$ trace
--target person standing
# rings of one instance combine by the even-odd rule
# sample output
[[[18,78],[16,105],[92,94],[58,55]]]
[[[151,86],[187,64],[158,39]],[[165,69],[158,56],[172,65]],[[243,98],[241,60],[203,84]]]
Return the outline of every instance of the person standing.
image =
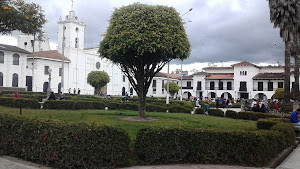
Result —
[[[75,95],[76,93],[76,89],[74,87],[73,91]]]
[[[218,96],[216,100],[215,99],[216,104],[216,108],[219,108],[219,102],[220,100]]]
[[[69,95],[71,92],[71,88],[69,88],[68,91]]]
[[[18,92],[15,92],[14,97],[14,98],[18,98]]]
[[[294,124],[294,126],[300,126],[300,124],[298,118],[298,114],[300,113],[300,109],[299,108],[291,114],[290,118],[290,122]]]
[[[278,114],[279,110],[278,102],[276,100],[275,103],[273,105],[274,114]]]
[[[78,87],[78,95],[79,95],[81,91],[80,90]]]

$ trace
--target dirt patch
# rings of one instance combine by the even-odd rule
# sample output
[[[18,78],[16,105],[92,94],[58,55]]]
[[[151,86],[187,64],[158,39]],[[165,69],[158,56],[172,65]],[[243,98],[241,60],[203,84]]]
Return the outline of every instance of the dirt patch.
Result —
[[[118,119],[129,121],[142,122],[146,122],[155,121],[159,119],[156,119],[148,117],[144,118],[138,117],[122,117]]]

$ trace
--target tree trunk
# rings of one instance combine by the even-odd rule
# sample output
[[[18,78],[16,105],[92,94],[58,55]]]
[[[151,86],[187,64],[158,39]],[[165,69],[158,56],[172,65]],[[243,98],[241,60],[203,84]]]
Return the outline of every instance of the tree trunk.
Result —
[[[286,113],[290,111],[291,111],[292,108],[290,102],[290,52],[289,43],[291,42],[285,42],[285,65],[284,82],[284,91],[283,102],[281,108],[281,112],[285,112]]]
[[[295,64],[294,75],[295,79],[294,94],[293,92],[294,98],[295,100],[300,101],[300,97],[299,86],[299,56],[294,56],[295,60]]]
[[[139,105],[139,117],[144,118],[147,116],[145,115],[146,109],[146,93],[145,88],[143,84],[144,84],[143,80],[141,81],[138,82],[139,93],[138,91]]]

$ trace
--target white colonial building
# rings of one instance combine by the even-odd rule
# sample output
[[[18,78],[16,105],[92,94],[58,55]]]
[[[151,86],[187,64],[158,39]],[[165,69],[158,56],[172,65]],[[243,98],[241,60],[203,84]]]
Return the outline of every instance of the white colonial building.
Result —
[[[47,34],[44,35],[44,41],[33,41],[33,37],[28,35],[20,35],[18,38],[18,47],[2,44],[0,44],[0,90],[23,90],[39,92],[47,91],[48,87],[49,75],[51,69],[51,89],[55,92],[60,92],[62,89],[66,94],[70,88],[72,93],[75,88],[76,94],[79,88],[82,94],[94,94],[94,88],[87,83],[87,76],[92,71],[106,71],[110,77],[110,81],[103,91],[109,95],[136,95],[128,80],[122,72],[120,68],[109,60],[100,58],[97,52],[99,48],[84,48],[85,23],[79,21],[73,10],[71,10],[64,20],[59,18],[58,25],[58,43],[57,50],[50,50]],[[241,62],[228,67],[210,67],[204,68],[204,72],[199,72],[189,76],[184,76],[169,74],[169,80],[178,84],[181,88],[176,96],[178,97],[182,95],[185,98],[191,98],[189,96],[214,98],[219,97],[230,98],[254,98],[267,99],[271,98],[277,88],[283,88],[284,75],[284,66],[260,66],[247,62]],[[166,97],[167,93],[163,86],[168,82],[167,73],[158,73],[153,79],[152,83],[148,91],[147,96],[160,97]],[[62,73],[64,73],[64,84],[63,89],[61,83],[62,81]],[[292,73],[291,78],[291,86],[293,86],[294,78]],[[61,68],[64,67],[64,72]]]

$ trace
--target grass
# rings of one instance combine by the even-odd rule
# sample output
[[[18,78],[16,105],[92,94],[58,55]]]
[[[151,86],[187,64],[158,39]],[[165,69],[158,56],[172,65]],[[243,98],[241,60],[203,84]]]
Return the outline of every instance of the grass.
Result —
[[[239,120],[219,117],[208,116],[202,115],[195,115],[179,113],[169,113],[147,112],[146,116],[158,119],[160,120],[149,122],[134,122],[126,121],[119,119],[120,117],[131,116],[137,116],[138,112],[134,111],[124,110],[44,110],[26,109],[22,109],[23,116],[27,116],[31,117],[53,119],[65,121],[76,122],[82,122],[91,124],[104,125],[114,126],[122,128],[127,131],[131,139],[134,140],[139,129],[150,126],[153,127],[180,128],[194,128],[201,129],[222,130],[251,131],[256,130],[256,121]],[[0,113],[15,114],[19,114],[19,109],[0,106]]]

